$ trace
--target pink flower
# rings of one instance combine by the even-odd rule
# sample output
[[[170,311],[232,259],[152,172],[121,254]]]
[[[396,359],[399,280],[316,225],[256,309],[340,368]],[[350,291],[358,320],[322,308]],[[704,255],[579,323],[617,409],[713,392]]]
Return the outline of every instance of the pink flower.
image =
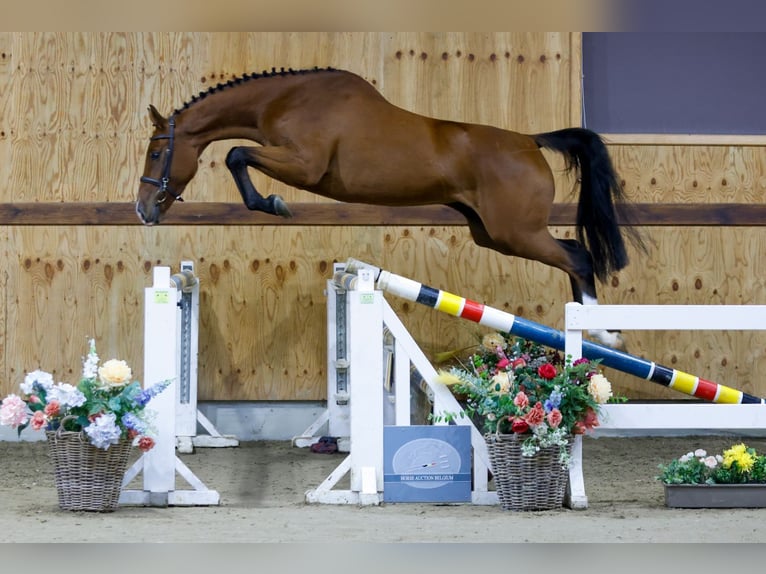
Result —
[[[498,361],[497,366],[496,366],[498,370],[506,368],[510,363],[510,360],[507,358],[503,358]]]
[[[542,423],[545,418],[545,412],[542,403],[538,401],[530,411],[524,416],[524,420],[526,421],[529,426],[533,427],[538,425]]]
[[[527,407],[529,403],[529,399],[525,393],[520,391],[516,395],[513,400],[514,405],[521,409],[523,409]]]
[[[537,373],[543,378],[548,380],[553,379],[556,375],[556,369],[551,363],[546,363],[538,367]]]
[[[572,431],[574,435],[575,434],[585,434],[586,431],[591,430],[599,425],[598,416],[596,412],[592,409],[588,409],[583,420],[575,423]]]
[[[27,397],[28,404],[35,404],[42,403],[40,399],[37,395],[33,394],[32,394]]]
[[[561,412],[557,408],[553,408],[547,415],[547,421],[550,427],[554,429],[558,428],[563,418]]]
[[[58,400],[53,400],[46,405],[43,412],[49,417],[54,417],[58,415],[60,411],[60,404]]]
[[[0,405],[0,425],[10,426],[14,428],[26,423],[29,419],[26,403],[17,395],[11,394],[4,399]]]
[[[572,364],[573,366],[577,366],[581,364],[586,364],[590,362],[589,359],[585,358],[586,357],[581,357],[573,362]]]
[[[32,417],[30,425],[33,430],[39,430],[43,428],[47,423],[47,418],[43,411],[36,411]]]
[[[521,358],[517,358],[512,361],[511,366],[514,369],[521,367],[526,366],[526,362],[525,359]]]

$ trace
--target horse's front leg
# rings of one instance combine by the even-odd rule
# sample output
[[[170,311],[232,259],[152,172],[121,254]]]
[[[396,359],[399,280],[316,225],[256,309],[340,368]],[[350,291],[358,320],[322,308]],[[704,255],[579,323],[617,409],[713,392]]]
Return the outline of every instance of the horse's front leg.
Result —
[[[256,190],[248,172],[248,167],[258,167],[258,163],[250,148],[244,147],[233,147],[226,156],[226,165],[232,175],[246,207],[250,210],[256,210],[285,217],[291,217],[292,215],[287,205],[280,195],[271,195],[265,198]]]

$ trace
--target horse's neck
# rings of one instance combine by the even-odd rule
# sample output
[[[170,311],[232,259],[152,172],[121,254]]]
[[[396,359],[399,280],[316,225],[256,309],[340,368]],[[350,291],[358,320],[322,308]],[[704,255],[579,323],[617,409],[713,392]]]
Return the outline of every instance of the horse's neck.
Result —
[[[251,80],[236,86],[224,88],[217,92],[209,94],[182,111],[177,118],[179,135],[191,138],[200,149],[215,141],[226,139],[249,139],[258,141],[260,135],[258,122],[263,110],[283,92],[267,81]]]

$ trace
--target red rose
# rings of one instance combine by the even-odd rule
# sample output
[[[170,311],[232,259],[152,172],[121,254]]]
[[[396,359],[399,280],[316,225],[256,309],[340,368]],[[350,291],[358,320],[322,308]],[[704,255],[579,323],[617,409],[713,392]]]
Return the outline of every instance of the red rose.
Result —
[[[549,363],[545,363],[539,367],[537,371],[540,376],[545,379],[549,380],[554,378],[557,374],[556,369],[553,365]]]
[[[542,423],[545,417],[545,412],[543,408],[542,403],[538,401],[530,411],[524,416],[524,420],[526,421],[528,425],[533,427],[538,425]]]
[[[522,434],[529,430],[529,426],[525,420],[516,418],[512,421],[511,430],[513,433]]]
[[[155,441],[150,437],[146,436],[142,436],[138,442],[138,446],[141,451],[146,452],[152,449],[155,445]]]

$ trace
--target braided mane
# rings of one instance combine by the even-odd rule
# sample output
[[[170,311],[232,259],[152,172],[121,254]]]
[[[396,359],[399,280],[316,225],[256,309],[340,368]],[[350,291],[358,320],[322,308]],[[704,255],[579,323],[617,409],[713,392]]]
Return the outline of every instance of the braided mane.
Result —
[[[316,67],[309,69],[305,69],[295,70],[291,68],[286,69],[283,67],[278,70],[274,67],[270,71],[264,70],[260,73],[243,74],[224,83],[220,83],[207,89],[192,97],[189,101],[185,102],[181,108],[174,110],[174,114],[178,114],[187,109],[194,104],[204,99],[208,96],[226,89],[237,86],[249,81],[264,78],[319,73],[331,71],[336,71],[336,69],[331,67],[322,68]]]

